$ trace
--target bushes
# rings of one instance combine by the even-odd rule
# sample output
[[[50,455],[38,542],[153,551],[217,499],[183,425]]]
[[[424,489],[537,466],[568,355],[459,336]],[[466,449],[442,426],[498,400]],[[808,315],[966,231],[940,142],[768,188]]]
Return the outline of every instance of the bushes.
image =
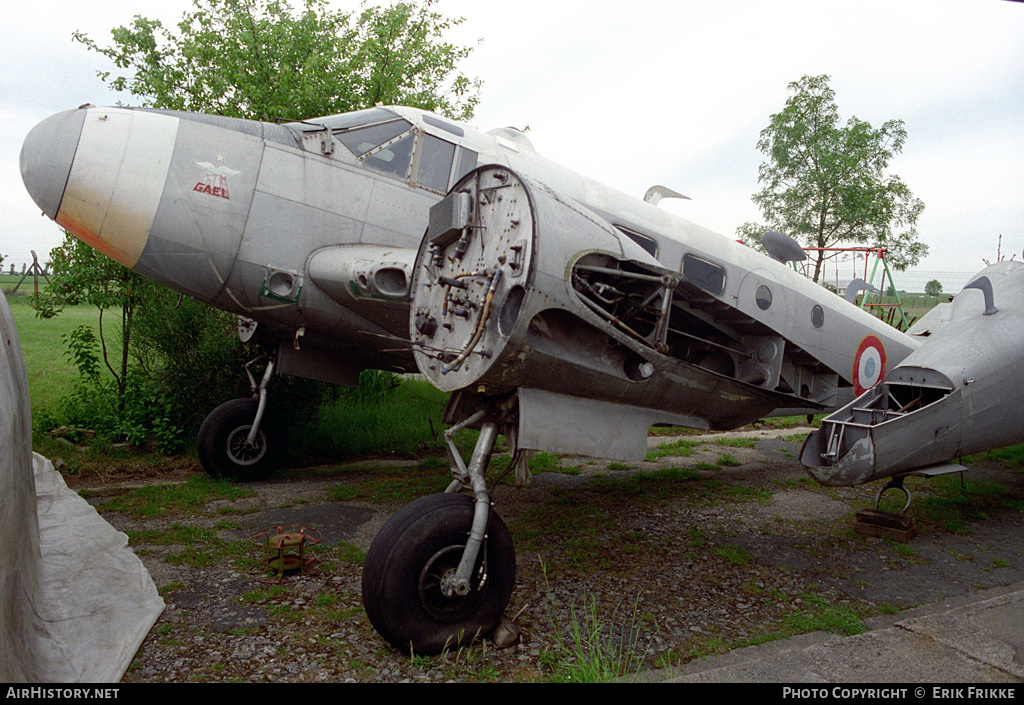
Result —
[[[44,431],[57,426],[90,429],[106,439],[140,445],[151,440],[160,452],[171,453],[181,450],[195,425],[195,406],[188,401],[202,398],[196,384],[182,385],[180,375],[173,371],[180,363],[162,357],[160,352],[148,347],[145,336],[133,342],[131,349],[145,353],[146,364],[141,364],[139,355],[129,356],[130,362],[119,375],[106,363],[107,351],[91,325],[83,324],[61,337],[66,349],[65,355],[78,371],[79,377],[73,392],[63,398],[56,409],[47,410],[37,415],[36,427]],[[188,365],[197,364],[196,359],[183,363]],[[102,335],[109,337],[109,330]]]
[[[424,380],[411,377],[400,377],[388,372],[365,370],[360,376],[359,385],[354,388],[337,388],[332,399],[327,400],[315,415],[308,416],[309,421],[296,428],[290,436],[294,453],[323,458],[333,458],[385,453],[415,455],[427,451],[443,450],[442,418],[447,396]]]
[[[45,432],[57,426],[92,429],[108,440],[138,444],[152,442],[162,453],[174,453],[190,446],[204,417],[222,402],[251,394],[243,363],[259,355],[259,350],[238,340],[234,317],[141,279],[132,294],[136,297],[130,332],[126,337],[123,328],[112,333],[100,317],[100,331],[85,323],[62,337],[67,357],[80,374],[75,390],[55,408],[37,415],[36,428]],[[308,418],[322,402],[338,395],[333,385],[282,376],[275,379],[272,402],[281,417],[301,422]],[[128,338],[128,353],[123,370],[107,360],[112,357],[120,358],[120,349]]]
[[[259,353],[243,345],[236,334],[235,317],[194,300],[147,282],[148,292],[136,312],[130,344],[130,354],[133,372],[146,392],[146,402],[169,410],[169,420],[187,435],[194,434],[207,414],[223,401],[251,395],[243,364]]]
[[[58,316],[65,307],[91,303],[99,312],[99,325],[81,324],[63,336],[67,357],[80,375],[73,391],[54,407],[36,415],[36,428],[44,432],[59,426],[94,429],[103,439],[141,444],[151,442],[163,453],[173,453],[190,445],[206,415],[223,402],[252,394],[243,365],[261,354],[257,345],[241,343],[237,335],[235,317],[146,280],[68,236],[63,246],[51,254],[54,264],[53,285],[36,300],[39,317]],[[315,381],[281,375],[274,378],[270,400],[276,417],[285,421],[293,437],[310,441],[299,444],[317,454],[348,448],[364,453],[371,443],[365,437],[381,435],[379,413],[398,384],[397,376],[384,372],[363,373],[358,387],[350,390]],[[415,426],[413,445],[432,440],[440,425],[417,410],[390,415],[402,427]],[[332,419],[316,413],[322,404],[333,402],[342,419]],[[362,438],[353,445],[338,439],[353,434]],[[370,411],[351,416],[356,407]],[[397,432],[390,429],[383,435],[392,436]]]

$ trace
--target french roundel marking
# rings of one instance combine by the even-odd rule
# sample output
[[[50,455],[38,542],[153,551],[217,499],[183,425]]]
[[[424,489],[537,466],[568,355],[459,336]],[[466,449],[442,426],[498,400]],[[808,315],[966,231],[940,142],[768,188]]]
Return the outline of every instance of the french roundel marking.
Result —
[[[855,392],[858,396],[874,386],[884,379],[886,371],[886,355],[884,345],[876,336],[868,335],[861,342],[858,347],[854,358],[852,379]]]

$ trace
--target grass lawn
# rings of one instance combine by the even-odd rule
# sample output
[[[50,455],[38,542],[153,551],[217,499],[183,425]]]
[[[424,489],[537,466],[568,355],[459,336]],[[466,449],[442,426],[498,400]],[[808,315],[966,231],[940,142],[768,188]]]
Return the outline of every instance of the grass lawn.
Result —
[[[49,319],[38,319],[29,298],[18,296],[8,301],[17,330],[26,364],[33,416],[41,409],[55,409],[64,395],[74,388],[79,374],[65,354],[65,347],[62,336],[81,324],[98,324],[98,310],[91,306],[80,306],[67,309],[57,317]]]

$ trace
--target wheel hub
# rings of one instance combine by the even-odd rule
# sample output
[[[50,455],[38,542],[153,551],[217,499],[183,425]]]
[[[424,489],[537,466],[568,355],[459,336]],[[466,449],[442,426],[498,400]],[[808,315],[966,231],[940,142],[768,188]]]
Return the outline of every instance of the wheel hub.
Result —
[[[266,438],[262,430],[259,431],[255,442],[251,444],[247,440],[251,425],[245,425],[237,428],[230,433],[227,439],[226,448],[227,454],[236,464],[244,466],[256,464],[267,452]]]
[[[461,590],[455,587],[454,578],[465,547],[461,545],[452,545],[438,551],[428,560],[421,572],[418,589],[420,602],[426,612],[436,619],[447,622],[456,622],[473,613],[483,600],[485,595],[481,584],[461,586]]]

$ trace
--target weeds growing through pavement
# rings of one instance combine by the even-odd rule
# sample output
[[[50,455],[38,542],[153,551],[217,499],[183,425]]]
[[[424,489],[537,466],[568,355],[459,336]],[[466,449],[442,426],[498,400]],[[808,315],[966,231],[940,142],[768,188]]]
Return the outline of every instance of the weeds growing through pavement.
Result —
[[[584,683],[612,682],[631,675],[636,675],[644,668],[651,640],[642,628],[637,601],[635,600],[628,614],[620,619],[617,608],[610,616],[603,615],[595,597],[591,595],[580,606],[574,602],[569,605],[569,623],[565,629],[553,612],[551,618],[557,643],[557,651],[546,660],[553,672],[551,680],[555,682]],[[542,561],[541,568],[547,586],[547,571]],[[547,599],[551,600],[550,585]]]

